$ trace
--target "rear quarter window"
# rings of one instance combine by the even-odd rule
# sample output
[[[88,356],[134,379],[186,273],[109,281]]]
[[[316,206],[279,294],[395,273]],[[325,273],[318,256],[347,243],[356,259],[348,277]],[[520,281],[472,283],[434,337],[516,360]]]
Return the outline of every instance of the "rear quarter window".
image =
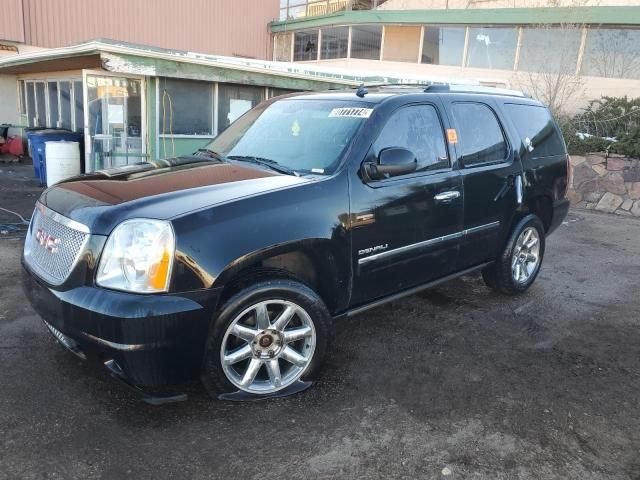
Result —
[[[519,134],[523,143],[526,145],[528,138],[533,149],[531,152],[531,158],[538,158],[561,155],[565,154],[564,144],[553,119],[551,115],[547,109],[541,106],[520,104],[506,104],[505,107]]]

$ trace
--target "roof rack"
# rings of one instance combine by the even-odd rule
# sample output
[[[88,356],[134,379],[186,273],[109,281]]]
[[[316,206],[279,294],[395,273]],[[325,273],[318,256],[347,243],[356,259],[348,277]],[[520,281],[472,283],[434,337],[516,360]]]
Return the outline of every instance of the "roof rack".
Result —
[[[424,91],[427,92],[451,92],[474,93],[480,93],[511,96],[526,97],[531,98],[531,96],[522,91],[497,87],[491,87],[479,85],[468,85],[446,84],[435,84],[435,83],[427,86]]]
[[[381,87],[383,88],[387,87],[391,88],[395,87],[402,88],[412,88],[422,90],[427,93],[448,92],[471,93],[479,93],[522,97],[531,98],[530,95],[522,91],[497,87],[493,87],[480,85],[460,84],[433,82],[425,82],[423,83],[374,83],[361,85],[360,88],[364,87],[373,88]]]

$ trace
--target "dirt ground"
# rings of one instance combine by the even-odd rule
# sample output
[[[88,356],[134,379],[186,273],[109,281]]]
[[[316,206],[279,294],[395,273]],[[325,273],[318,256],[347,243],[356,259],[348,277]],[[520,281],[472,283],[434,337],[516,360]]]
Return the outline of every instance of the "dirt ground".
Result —
[[[211,402],[197,385],[193,385],[189,401],[160,407],[145,405],[112,381],[105,373],[84,364],[57,345],[26,302],[19,285],[21,239],[0,238],[0,478],[40,479],[77,478],[159,478],[326,479],[331,478],[464,479],[640,479],[640,220],[573,210],[564,225],[548,239],[547,252],[540,276],[528,293],[513,299],[489,291],[478,276],[463,277],[438,288],[368,312],[339,325],[333,351],[319,383],[296,397],[251,403]],[[0,166],[0,205],[28,216],[39,191],[28,166]],[[17,219],[1,214],[0,223]]]

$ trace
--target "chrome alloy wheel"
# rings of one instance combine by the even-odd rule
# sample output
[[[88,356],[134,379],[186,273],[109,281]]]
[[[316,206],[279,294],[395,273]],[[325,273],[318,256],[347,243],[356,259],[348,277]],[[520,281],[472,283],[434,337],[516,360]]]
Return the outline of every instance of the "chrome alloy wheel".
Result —
[[[513,251],[512,262],[512,271],[513,279],[519,283],[526,283],[536,271],[540,262],[540,237],[536,228],[530,227],[526,227],[519,236]]]
[[[239,389],[249,393],[262,394],[272,393],[285,388],[299,379],[311,363],[316,345],[316,332],[310,316],[302,307],[289,301],[273,299],[261,302],[246,309],[231,322],[223,337],[220,354],[222,367],[227,379]]]

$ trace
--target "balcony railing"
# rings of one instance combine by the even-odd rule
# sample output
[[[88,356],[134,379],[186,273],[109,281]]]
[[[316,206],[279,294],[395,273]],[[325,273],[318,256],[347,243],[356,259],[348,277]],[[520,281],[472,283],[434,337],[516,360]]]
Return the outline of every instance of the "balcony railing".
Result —
[[[289,0],[281,0],[280,16],[280,20],[293,20],[308,17],[313,17],[327,15],[341,11],[350,10],[366,10],[375,9],[387,0]]]

